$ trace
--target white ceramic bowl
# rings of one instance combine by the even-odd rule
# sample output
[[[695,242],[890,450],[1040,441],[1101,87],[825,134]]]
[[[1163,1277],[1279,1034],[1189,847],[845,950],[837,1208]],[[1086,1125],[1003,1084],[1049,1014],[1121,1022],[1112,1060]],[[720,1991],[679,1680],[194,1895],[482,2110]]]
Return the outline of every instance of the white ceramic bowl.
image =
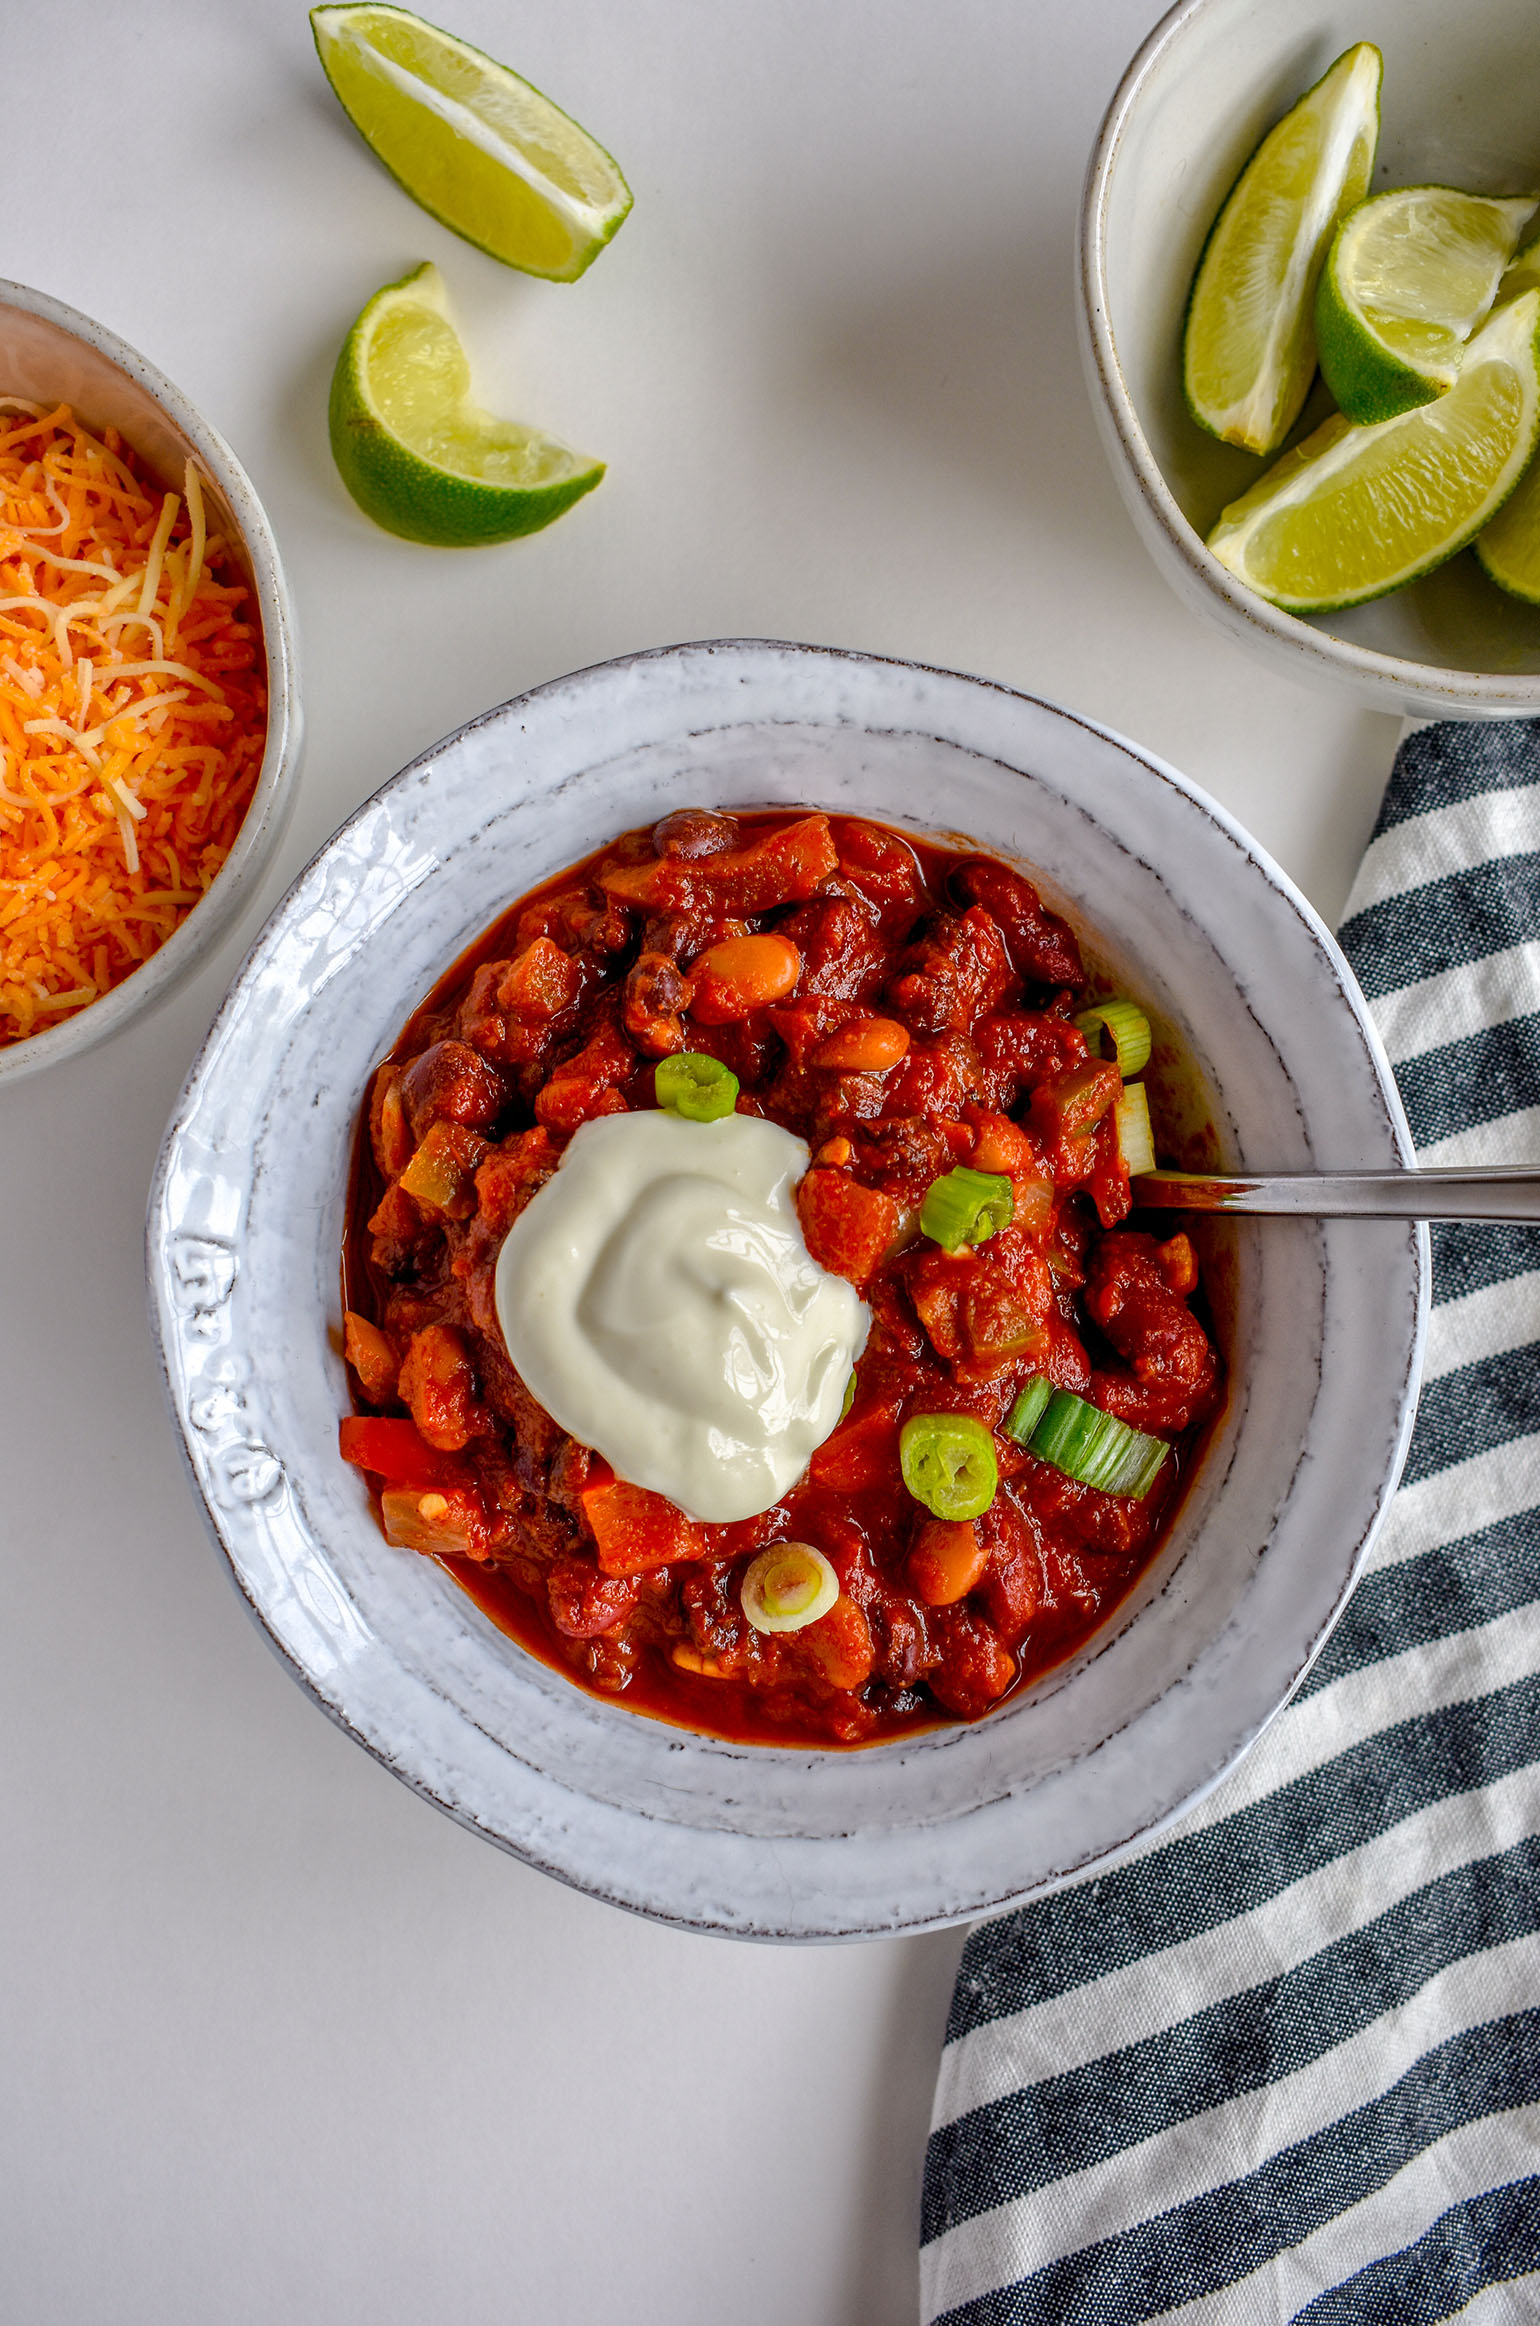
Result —
[[[683,804],[819,803],[927,832],[954,831],[1032,867],[1207,1079],[1209,1113],[1228,1157],[1283,1167],[1395,1166],[1411,1156],[1391,1079],[1346,967],[1311,910],[1247,837],[1181,778],[1124,741],[1062,710],[978,680],[817,648],[739,642],[642,655],[558,681],[477,720],[390,781],[318,855],[270,920],[221,1011],[171,1122],[151,1196],[147,1261],[170,1398],[194,1479],[242,1593],[301,1683],[384,1763],[475,1830],[596,1895],[679,1924],[756,1936],[829,1937],[884,1932],[971,1916],[1083,1867],[1168,1818],[1217,1779],[1287,1698],[1335,1620],[1399,1468],[1413,1411],[1426,1267],[1426,1233],[1381,1223],[1230,1223],[1231,1386],[1227,1411],[1166,1545],[1139,1590],[1080,1657],[983,1721],[852,1753],[744,1747],[686,1733],[584,1693],[498,1632],[433,1563],[388,1546],[335,1434],[349,1397],[341,1356],[338,1258],[353,1121],[370,1069],[440,971],[517,896],[616,833]]]
[[[1383,708],[1450,717],[1540,713],[1540,613],[1495,589],[1468,551],[1422,581],[1377,603],[1306,620],[1277,610],[1238,583],[1203,545],[1222,507],[1263,472],[1260,461],[1203,433],[1183,408],[1179,349],[1188,289],[1207,230],[1258,138],[1347,46],[1370,39],[1385,55],[1383,120],[1375,187],[1440,180],[1492,192],[1540,191],[1540,21],[1530,0],[1272,0],[1182,0],[1159,24],[1131,63],[1106,115],[1091,159],[1081,218],[1079,280],[1082,353],[1099,427],[1123,497],[1145,542],[1177,592],[1281,670],[1305,682],[1326,679]]]
[[[158,371],[113,333],[46,294],[0,280],[0,391],[43,403],[66,400],[89,428],[115,426],[169,489],[182,491],[187,459],[198,463],[212,531],[223,533],[237,567],[251,586],[264,639],[269,700],[267,741],[258,783],[235,844],[206,895],[148,961],[104,997],[39,1035],[0,1047],[0,1084],[87,1051],[176,988],[223,935],[249,898],[278,845],[292,802],[298,772],[301,724],[293,614],[276,544],[255,490],[223,439]]]

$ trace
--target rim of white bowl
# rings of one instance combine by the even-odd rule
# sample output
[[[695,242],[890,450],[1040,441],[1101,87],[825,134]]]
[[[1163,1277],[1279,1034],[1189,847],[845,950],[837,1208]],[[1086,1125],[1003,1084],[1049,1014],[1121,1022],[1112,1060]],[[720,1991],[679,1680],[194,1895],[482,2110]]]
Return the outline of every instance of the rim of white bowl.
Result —
[[[1272,605],[1239,582],[1212,553],[1182,511],[1152,453],[1126,383],[1109,317],[1105,251],[1107,194],[1123,134],[1153,72],[1194,21],[1223,0],[1178,0],[1148,35],[1126,68],[1105,114],[1089,159],[1080,217],[1078,281],[1082,313],[1100,392],[1123,454],[1147,504],[1191,572],[1240,617],[1290,650],[1307,655],[1358,681],[1382,700],[1389,689],[1476,712],[1525,714],[1540,711],[1540,674],[1465,671],[1380,652],[1320,630]]]
[[[145,1241],[149,1320],[167,1406],[186,1476],[203,1520],[241,1603],[284,1668],[329,1720],[414,1791],[460,1824],[531,1867],[613,1905],[671,1926],[748,1940],[812,1942],[859,1940],[946,1926],[998,1911],[1072,1881],[1168,1828],[1210,1794],[1244,1757],[1295,1692],[1321,1652],[1353,1591],[1401,1476],[1415,1419],[1429,1303],[1430,1258],[1427,1226],[1415,1227],[1415,1322],[1396,1391],[1394,1443],[1370,1512],[1344,1556],[1340,1588],[1313,1633],[1290,1652],[1289,1682],[1276,1701],[1253,1705],[1222,1741],[1202,1774],[1154,1817],[1034,1874],[1026,1885],[998,1875],[966,1894],[877,1917],[851,1909],[777,1921],[755,1910],[687,1908],[656,1893],[657,1875],[645,1883],[574,1862],[581,1852],[538,1835],[532,1822],[513,1832],[460,1798],[395,1739],[377,1732],[355,1689],[310,1669],[277,1628],[247,1570],[237,1517],[217,1510],[205,1487],[188,1425],[181,1360],[187,1329],[170,1289],[164,1246],[174,1222],[170,1186],[202,1082],[263,963],[264,954],[328,859],[377,810],[381,800],[427,776],[438,756],[470,733],[601,680],[700,657],[753,657],[768,652],[918,675],[1012,699],[1064,719],[1102,739],[1196,806],[1278,892],[1331,967],[1373,1069],[1392,1142],[1408,1166],[1415,1158],[1393,1071],[1350,968],[1327,927],[1298,887],[1222,805],[1159,756],[1078,711],[996,680],[895,657],[791,641],[739,637],[643,649],[544,682],[471,718],[383,782],[320,848],[273,907],[222,1003],[173,1107],[148,1194]],[[816,1749],[751,1747],[751,1757],[817,1761]],[[739,1837],[690,1829],[703,1854]],[[598,1807],[626,1822],[636,1814]],[[977,1736],[988,1722],[962,1724]]]
[[[295,795],[302,733],[295,617],[275,537],[251,480],[227,443],[181,391],[131,345],[109,329],[51,295],[0,277],[0,308],[32,314],[105,357],[151,398],[195,449],[224,494],[240,530],[261,618],[268,685],[268,728],[258,782],[230,854],[203,897],[151,957],[105,995],[49,1030],[0,1047],[0,1084],[87,1052],[170,994],[230,927],[280,839]]]

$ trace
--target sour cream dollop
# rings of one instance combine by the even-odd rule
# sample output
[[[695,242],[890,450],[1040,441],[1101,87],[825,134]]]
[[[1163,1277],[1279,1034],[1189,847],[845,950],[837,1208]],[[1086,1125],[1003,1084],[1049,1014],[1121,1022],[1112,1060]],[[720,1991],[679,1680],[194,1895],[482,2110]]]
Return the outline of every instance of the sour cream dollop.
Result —
[[[743,1114],[701,1123],[651,1111],[601,1116],[576,1130],[553,1177],[535,1194],[504,1241],[495,1271],[495,1304],[510,1357],[532,1394],[568,1434],[602,1454],[624,1481],[659,1492],[699,1521],[732,1522],[766,1511],[790,1488],[839,1419],[850,1370],[866,1339],[869,1313],[853,1286],[815,1263],[802,1236],[792,1190],[810,1162],[806,1143],[774,1124]]]

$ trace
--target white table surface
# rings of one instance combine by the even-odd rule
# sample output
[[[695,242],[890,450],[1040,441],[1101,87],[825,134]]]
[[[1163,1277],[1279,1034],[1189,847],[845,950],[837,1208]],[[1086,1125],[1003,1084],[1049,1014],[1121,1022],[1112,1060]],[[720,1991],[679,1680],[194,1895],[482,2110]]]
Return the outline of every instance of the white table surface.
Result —
[[[1074,349],[1071,264],[1079,186],[1094,126],[1155,0],[609,0],[555,8],[454,0],[454,28],[544,86],[618,154],[637,196],[634,215],[580,286],[545,286],[504,271],[422,215],[369,158],[326,89],[298,0],[7,0],[2,273],[52,292],[120,331],[198,402],[245,462],[276,526],[298,606],[310,740],[298,811],[261,903],[188,991],[98,1054],[7,1091],[0,1112],[4,1647],[0,1806],[0,2314],[22,2326],[505,2326],[888,2326],[915,2314],[914,2219],[929,2096],[960,1935],[786,1952],[676,1935],[567,1892],[453,1826],[332,1729],[282,1672],[233,1595],[185,1485],[152,1368],[139,1260],[144,1196],[162,1126],[206,1023],[269,903],[357,801],[431,740],[528,685],[635,647],[739,633],[828,642],[973,670],[1059,699],[1160,751],[1234,810],[1334,918],[1389,769],[1397,722],[1272,678],[1168,595],[1126,521],[1096,446]],[[376,533],[342,493],[326,448],[325,388],[342,333],[369,293],[429,255],[447,276],[487,401],[610,459],[605,484],[551,532],[501,550],[434,553]]]

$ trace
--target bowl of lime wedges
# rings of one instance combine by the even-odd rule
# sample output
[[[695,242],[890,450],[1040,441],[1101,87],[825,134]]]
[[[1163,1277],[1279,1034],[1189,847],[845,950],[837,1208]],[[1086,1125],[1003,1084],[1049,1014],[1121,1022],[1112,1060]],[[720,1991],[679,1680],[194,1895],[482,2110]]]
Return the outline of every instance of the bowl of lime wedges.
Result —
[[[1529,0],[1472,0],[1459,12],[1422,0],[1180,0],[1133,58],[1106,113],[1089,166],[1080,237],[1080,338],[1094,409],[1120,489],[1144,541],[1180,595],[1278,667],[1305,682],[1324,678],[1383,708],[1441,716],[1540,715],[1540,37]]]

